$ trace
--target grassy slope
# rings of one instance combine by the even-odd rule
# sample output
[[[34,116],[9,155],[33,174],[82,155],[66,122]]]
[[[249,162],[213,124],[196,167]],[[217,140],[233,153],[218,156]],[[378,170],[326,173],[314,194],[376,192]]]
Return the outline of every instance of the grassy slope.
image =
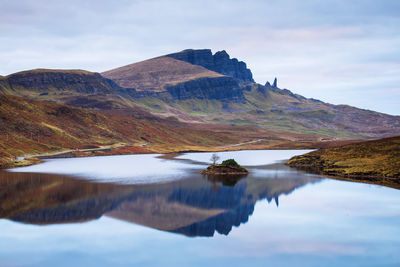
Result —
[[[360,139],[372,137],[379,137],[400,134],[400,118],[367,110],[363,110],[347,106],[337,106],[289,94],[282,91],[269,91],[265,93],[259,92],[254,83],[251,91],[245,91],[246,103],[223,103],[217,100],[208,100],[194,99],[168,102],[152,97],[137,99],[137,104],[155,114],[162,116],[174,116],[183,121],[192,121],[239,126],[256,126],[271,130],[314,135],[335,137],[341,139]]]
[[[131,150],[124,151],[120,148],[122,154],[132,152],[171,151],[195,149],[204,149],[218,145],[239,142],[241,138],[206,130],[196,130],[179,123],[172,125],[168,121],[169,125],[154,121],[141,120],[130,117],[106,114],[58,104],[25,99],[20,97],[0,95],[0,165],[11,159],[26,153],[33,154],[69,149],[99,147],[112,144],[123,143],[131,146]],[[144,143],[148,144],[144,147],[139,147]]]
[[[325,174],[364,181],[369,181],[391,186],[396,185],[400,189],[400,136],[389,138],[358,143],[337,147],[318,150],[304,155],[294,157],[286,163],[290,166],[307,169],[320,171]]]

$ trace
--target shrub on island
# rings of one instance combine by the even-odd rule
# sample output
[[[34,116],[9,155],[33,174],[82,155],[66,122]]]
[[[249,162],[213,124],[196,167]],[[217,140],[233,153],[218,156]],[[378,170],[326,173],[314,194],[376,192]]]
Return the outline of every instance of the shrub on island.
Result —
[[[206,175],[231,175],[244,174],[248,174],[248,170],[239,165],[234,159],[229,159],[224,161],[220,164],[214,164],[210,165],[207,169],[202,170],[201,174]]]

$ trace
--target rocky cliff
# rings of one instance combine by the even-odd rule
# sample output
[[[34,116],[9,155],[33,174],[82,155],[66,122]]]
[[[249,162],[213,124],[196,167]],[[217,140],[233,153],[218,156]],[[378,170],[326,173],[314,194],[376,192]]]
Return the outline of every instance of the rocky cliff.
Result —
[[[81,70],[58,70],[36,69],[38,70],[33,70],[16,73],[3,78],[3,86],[10,90],[16,91],[21,90],[26,90],[40,92],[44,92],[52,90],[67,91],[73,91],[84,94],[103,93],[111,93],[115,90],[119,90],[119,86],[114,82],[101,76],[100,74]]]
[[[202,99],[214,99],[222,101],[239,102],[244,103],[246,100],[244,96],[243,91],[239,86],[238,82],[230,77],[218,77],[214,78],[201,78],[174,85],[169,85],[165,87],[174,99],[180,100],[193,99],[191,98]]]
[[[181,60],[192,64],[201,66],[221,74],[233,77],[242,81],[250,82],[254,82],[251,71],[247,67],[245,62],[239,61],[235,58],[231,59],[227,52],[224,50],[217,52],[213,55],[210,49],[205,49],[195,50],[190,49],[180,52],[167,55],[165,56],[170,57],[176,59]]]

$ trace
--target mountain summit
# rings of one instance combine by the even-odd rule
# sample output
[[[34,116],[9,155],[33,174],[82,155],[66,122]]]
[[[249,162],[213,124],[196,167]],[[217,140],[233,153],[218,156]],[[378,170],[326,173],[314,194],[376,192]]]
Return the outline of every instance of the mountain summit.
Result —
[[[233,77],[242,81],[249,82],[254,82],[252,75],[251,70],[247,68],[246,63],[235,58],[231,59],[228,53],[224,50],[217,52],[213,55],[210,49],[204,49],[196,50],[192,49],[188,49],[180,52],[166,55],[167,57],[171,57],[179,60],[187,62],[194,65],[198,65],[221,74]]]

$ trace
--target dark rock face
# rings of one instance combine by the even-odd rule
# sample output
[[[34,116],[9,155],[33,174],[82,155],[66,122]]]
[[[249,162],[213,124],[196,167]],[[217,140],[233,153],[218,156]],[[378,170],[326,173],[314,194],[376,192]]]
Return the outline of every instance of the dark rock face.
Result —
[[[254,82],[251,71],[247,67],[245,63],[234,58],[231,59],[227,52],[225,50],[217,52],[213,56],[210,49],[193,50],[185,50],[181,52],[166,55],[175,59],[184,61],[195,65],[199,65],[216,72],[233,77],[242,81],[250,82]]]
[[[111,93],[120,87],[114,82],[101,76],[99,73],[80,72],[56,71],[58,72],[42,70],[44,71],[23,72],[14,74],[6,78],[11,89],[16,90],[21,89],[19,88],[35,91],[47,91],[53,89],[74,91],[85,94],[102,93]]]
[[[214,99],[223,101],[236,102],[245,102],[246,100],[244,96],[243,91],[236,80],[229,77],[218,77],[214,78],[200,78],[195,80],[189,81],[175,85],[170,85],[165,87],[174,99],[181,100],[196,98],[199,99]]]
[[[277,78],[275,77],[272,86],[269,81],[266,82],[265,87],[276,89],[278,89],[277,82]]]
[[[275,77],[272,87],[277,88],[277,78]]]

